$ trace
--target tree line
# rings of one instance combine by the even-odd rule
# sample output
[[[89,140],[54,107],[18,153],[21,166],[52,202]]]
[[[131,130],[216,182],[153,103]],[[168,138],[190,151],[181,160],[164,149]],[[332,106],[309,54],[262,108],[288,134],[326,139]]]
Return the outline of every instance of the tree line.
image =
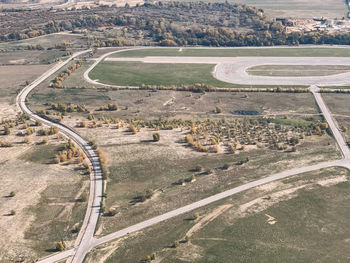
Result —
[[[123,36],[111,35],[100,37],[93,37],[92,45],[97,47],[110,46],[128,46],[140,43],[147,45],[174,46],[198,45],[207,46],[262,46],[285,45],[314,44],[341,44],[346,45],[350,44],[350,32],[331,33],[323,32],[313,32],[307,33],[297,32],[287,33],[285,27],[281,22],[267,18],[262,10],[250,6],[227,3],[206,3],[200,2],[192,3],[170,2],[158,2],[156,3],[147,3],[142,6],[131,7],[127,6],[120,8],[114,7],[108,8],[100,7],[95,9],[80,11],[76,10],[51,13],[53,19],[48,22],[39,23],[29,28],[8,33],[0,31],[0,40],[4,41],[24,39],[67,30],[84,29],[89,29],[93,35],[94,30],[112,26],[117,27],[128,33]]]

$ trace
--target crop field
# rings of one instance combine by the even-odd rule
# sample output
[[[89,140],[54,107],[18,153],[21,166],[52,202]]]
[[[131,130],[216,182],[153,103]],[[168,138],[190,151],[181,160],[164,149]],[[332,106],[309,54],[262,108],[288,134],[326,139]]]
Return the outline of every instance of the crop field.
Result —
[[[212,57],[228,57],[251,56],[260,56],[283,57],[346,57],[350,56],[350,49],[346,48],[332,48],[328,47],[320,48],[301,48],[303,47],[297,48],[293,47],[287,48],[280,48],[222,48],[218,49],[212,48],[211,49],[205,48],[195,48],[197,49],[189,48],[165,48],[134,50],[129,50],[117,53],[111,55],[111,57],[135,57],[158,56],[189,56]]]
[[[258,256],[261,262],[304,262],[305,258],[312,262],[321,259],[327,262],[329,258],[344,261],[349,256],[346,248],[348,240],[348,209],[344,210],[349,200],[349,172],[341,168],[332,168],[299,175],[282,181],[271,183],[224,200],[197,211],[200,217],[193,220],[193,214],[188,214],[175,218],[116,241],[108,243],[93,250],[86,262],[93,262],[97,259],[104,258],[105,262],[138,262],[146,259],[147,255],[157,254],[157,258],[162,262],[232,262],[232,259],[239,262],[253,262]],[[180,242],[174,247],[174,241]]]
[[[257,66],[247,69],[248,74],[252,75],[263,76],[274,76],[293,77],[316,76],[324,76],[345,73],[350,71],[350,66],[346,66],[328,65],[330,66],[322,65],[315,66],[311,65],[265,65],[263,66]]]

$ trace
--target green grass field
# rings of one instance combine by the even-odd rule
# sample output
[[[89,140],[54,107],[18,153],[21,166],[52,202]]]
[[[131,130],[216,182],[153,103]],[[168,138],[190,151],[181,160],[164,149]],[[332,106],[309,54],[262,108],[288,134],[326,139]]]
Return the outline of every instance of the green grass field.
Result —
[[[90,79],[97,79],[102,83],[113,85],[128,86],[140,86],[141,84],[170,86],[174,85],[178,86],[183,85],[190,85],[198,83],[204,83],[218,87],[230,87],[232,85],[216,80],[211,74],[214,68],[214,65],[180,64],[148,64],[136,62],[102,62],[93,69],[90,74]]]
[[[252,86],[248,85],[239,85],[222,82],[216,79],[212,76],[212,72],[214,69],[214,65],[200,64],[164,64],[129,62],[101,62],[90,72],[89,77],[93,80],[97,80],[101,83],[105,84],[121,86],[139,86],[143,84],[150,85],[176,86],[187,85],[193,85],[197,83],[202,83],[216,87],[225,88],[250,88],[248,87],[260,88],[277,87],[273,86],[256,85]],[[300,86],[292,86],[295,87],[302,87]]]
[[[213,49],[205,48],[183,48],[180,53],[179,48],[149,48],[151,49],[131,50],[122,52],[111,55],[111,57],[135,57],[158,56],[192,56],[215,57],[229,57],[248,56],[252,56],[293,57],[350,57],[350,49],[346,48],[235,48],[219,49],[211,48]]]
[[[263,65],[259,66],[255,66],[247,69],[248,74],[252,75],[263,76],[278,76],[289,77],[289,76],[293,77],[314,76],[325,76],[338,74],[345,73],[350,71],[350,66],[340,65],[320,65],[316,66],[310,65]]]

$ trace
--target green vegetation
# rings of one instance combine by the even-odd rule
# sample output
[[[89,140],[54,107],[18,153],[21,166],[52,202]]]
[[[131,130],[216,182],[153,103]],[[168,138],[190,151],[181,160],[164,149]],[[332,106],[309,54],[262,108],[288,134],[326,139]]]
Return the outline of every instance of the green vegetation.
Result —
[[[156,85],[169,87],[176,86],[184,86],[190,89],[202,82],[207,86],[223,88],[277,88],[281,86],[254,85],[256,86],[247,85],[239,85],[222,82],[213,77],[212,73],[214,69],[214,65],[200,64],[163,64],[151,63],[129,62],[101,62],[90,72],[89,77],[92,79],[98,79],[100,83],[119,86],[139,86]],[[305,88],[302,86],[282,86],[285,88]]]
[[[97,79],[102,83],[113,85],[128,86],[141,86],[142,84],[151,85],[177,86],[186,85],[193,85],[197,83],[203,83],[219,87],[230,87],[234,86],[215,79],[211,74],[214,68],[214,65],[183,64],[148,64],[136,62],[102,62],[93,69],[90,74],[90,79]]]
[[[286,77],[290,76],[292,77],[313,76],[323,76],[332,75],[349,72],[350,70],[350,66],[326,65],[320,65],[316,66],[312,65],[263,65],[261,66],[255,66],[248,69],[247,68],[247,72],[251,75],[264,76],[281,76]]]
[[[56,146],[50,145],[46,145],[40,144],[42,145],[37,145],[31,150],[25,153],[21,158],[24,160],[36,163],[47,164],[52,162],[52,161],[59,152],[63,149],[64,149],[64,145],[63,144]]]
[[[179,48],[154,48],[138,50],[130,50],[117,53],[110,56],[113,57],[135,57],[158,56],[187,56],[210,57],[227,57],[250,56],[259,56],[282,57],[346,57],[350,56],[350,52],[349,48],[280,48],[238,48],[218,49],[212,48],[210,49],[206,48],[200,49],[186,48],[182,48],[182,51],[180,53]]]

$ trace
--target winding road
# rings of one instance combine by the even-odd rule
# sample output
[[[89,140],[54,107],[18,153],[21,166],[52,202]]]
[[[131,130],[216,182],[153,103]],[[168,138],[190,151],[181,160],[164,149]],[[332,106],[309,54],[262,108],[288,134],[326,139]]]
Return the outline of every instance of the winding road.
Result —
[[[28,95],[33,89],[72,60],[77,57],[92,50],[86,50],[74,54],[67,60],[56,65],[45,73],[32,83],[23,89],[18,96],[16,101],[19,108],[23,112],[27,114],[34,120],[40,120],[47,125],[59,128],[60,131],[73,140],[84,150],[93,167],[93,173],[91,174],[90,195],[85,219],[74,248],[63,252],[52,255],[37,262],[44,263],[55,262],[68,259],[68,262],[83,262],[86,255],[94,247],[148,227],[199,208],[241,192],[261,185],[292,176],[321,169],[337,166],[344,167],[350,169],[350,152],[330,113],[323,100],[318,88],[312,85],[310,89],[324,117],[327,122],[342,153],[344,158],[340,160],[322,163],[306,167],[299,168],[278,173],[259,180],[254,181],[214,195],[166,213],[144,221],[100,238],[95,238],[94,233],[98,220],[100,208],[100,203],[102,199],[102,176],[99,158],[86,141],[77,133],[73,130],[61,124],[52,122],[42,118],[29,110],[25,103]],[[98,63],[116,51],[101,56],[84,74],[84,77],[94,84],[101,84],[89,79],[88,74]],[[124,49],[116,52],[122,52],[128,49]]]

